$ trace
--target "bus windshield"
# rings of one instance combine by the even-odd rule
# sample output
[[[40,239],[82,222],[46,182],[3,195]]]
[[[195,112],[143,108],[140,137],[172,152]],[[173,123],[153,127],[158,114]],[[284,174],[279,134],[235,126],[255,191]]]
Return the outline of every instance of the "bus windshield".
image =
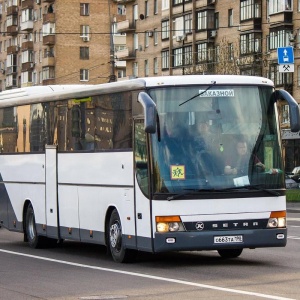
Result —
[[[157,133],[151,135],[153,178],[153,193],[180,193],[186,191],[217,190],[255,186],[264,189],[279,189],[284,188],[284,180],[279,130],[277,124],[276,106],[271,96],[273,91],[273,87],[231,85],[225,86],[216,85],[206,86],[200,86],[170,87],[151,89],[149,94],[157,105],[158,116],[159,120]]]

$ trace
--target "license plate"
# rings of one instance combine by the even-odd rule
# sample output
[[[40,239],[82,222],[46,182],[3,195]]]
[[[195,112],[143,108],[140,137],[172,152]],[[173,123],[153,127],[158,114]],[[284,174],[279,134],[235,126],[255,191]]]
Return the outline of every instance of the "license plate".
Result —
[[[239,235],[235,236],[215,236],[214,239],[214,243],[222,244],[223,243],[242,243],[243,241],[243,237],[242,235]]]

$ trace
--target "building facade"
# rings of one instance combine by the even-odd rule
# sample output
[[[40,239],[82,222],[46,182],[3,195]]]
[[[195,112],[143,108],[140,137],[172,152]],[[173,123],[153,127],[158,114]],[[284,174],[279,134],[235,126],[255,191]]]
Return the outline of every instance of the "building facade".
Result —
[[[126,20],[118,23],[118,31],[127,34],[127,50],[120,53],[116,52],[116,57],[126,60],[126,71],[128,78],[163,75],[214,74],[234,74],[263,76],[272,79],[277,89],[285,89],[291,93],[298,102],[300,102],[300,63],[299,59],[300,49],[300,0],[294,0],[135,0],[120,1],[126,4]],[[300,165],[299,134],[292,134],[289,130],[289,117],[288,106],[284,103],[279,103],[280,118],[283,131],[283,139],[286,169],[290,171],[296,165]],[[280,72],[278,63],[277,48],[293,46],[295,59],[294,72]]]
[[[0,86],[1,90],[37,85],[60,84],[96,84],[114,80],[119,71],[113,62],[113,42],[119,43],[113,40],[112,35],[113,31],[112,22],[119,21],[118,5],[112,1],[104,1],[90,0],[86,1],[74,0],[5,0],[0,2],[0,71]]]

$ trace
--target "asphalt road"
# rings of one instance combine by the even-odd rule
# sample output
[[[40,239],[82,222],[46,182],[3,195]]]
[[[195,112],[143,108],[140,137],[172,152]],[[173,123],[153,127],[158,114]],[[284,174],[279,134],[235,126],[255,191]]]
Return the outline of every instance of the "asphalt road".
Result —
[[[75,300],[117,299],[149,299],[162,300],[217,299],[300,299],[300,213],[291,211],[288,215],[288,245],[284,248],[268,248],[251,250],[246,249],[238,259],[222,260],[216,251],[170,253],[157,255],[145,254],[140,254],[134,264],[116,264],[106,253],[105,247],[66,241],[59,247],[50,249],[31,249],[23,240],[22,234],[11,232],[0,228],[0,300],[55,299]]]

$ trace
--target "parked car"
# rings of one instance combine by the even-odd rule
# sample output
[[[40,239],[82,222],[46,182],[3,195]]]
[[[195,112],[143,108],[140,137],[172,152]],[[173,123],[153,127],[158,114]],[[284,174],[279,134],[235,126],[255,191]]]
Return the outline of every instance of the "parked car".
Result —
[[[286,188],[289,189],[296,189],[300,188],[300,179],[299,181],[289,177],[290,176],[286,174],[285,176],[285,180]],[[297,176],[297,179],[299,179],[300,175]]]

